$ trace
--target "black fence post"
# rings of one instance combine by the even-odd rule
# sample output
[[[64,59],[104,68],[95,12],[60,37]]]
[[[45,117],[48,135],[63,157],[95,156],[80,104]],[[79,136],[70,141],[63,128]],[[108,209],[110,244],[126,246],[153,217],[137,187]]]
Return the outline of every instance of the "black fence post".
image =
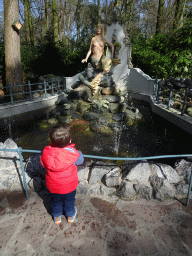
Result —
[[[181,116],[182,115],[184,114],[187,101],[188,94],[189,90],[189,88],[186,88],[185,93],[183,105],[181,112]]]
[[[53,78],[52,81],[52,86],[51,84],[52,88],[52,97],[54,95],[54,91],[53,84]]]
[[[44,79],[44,88],[45,94],[45,98],[47,98],[47,94],[46,81]]]
[[[11,84],[9,82],[9,88],[11,100],[11,104],[15,103],[14,102],[13,99],[12,88]]]
[[[32,101],[32,97],[31,86],[30,81],[28,81],[29,91],[30,97],[30,101]]]

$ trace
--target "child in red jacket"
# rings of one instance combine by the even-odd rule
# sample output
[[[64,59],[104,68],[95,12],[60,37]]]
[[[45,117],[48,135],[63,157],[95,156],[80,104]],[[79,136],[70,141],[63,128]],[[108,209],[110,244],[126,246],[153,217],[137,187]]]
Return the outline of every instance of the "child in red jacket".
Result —
[[[58,124],[52,128],[50,133],[51,145],[44,148],[41,158],[41,162],[43,166],[46,170],[46,175],[45,179],[46,185],[51,194],[52,200],[52,214],[54,218],[55,223],[58,224],[61,222],[61,216],[64,210],[65,215],[70,223],[73,222],[77,213],[77,209],[74,205],[75,201],[76,189],[78,185],[78,181],[77,166],[83,163],[84,159],[81,151],[77,151],[75,148],[75,144],[71,144],[71,130],[69,125]]]

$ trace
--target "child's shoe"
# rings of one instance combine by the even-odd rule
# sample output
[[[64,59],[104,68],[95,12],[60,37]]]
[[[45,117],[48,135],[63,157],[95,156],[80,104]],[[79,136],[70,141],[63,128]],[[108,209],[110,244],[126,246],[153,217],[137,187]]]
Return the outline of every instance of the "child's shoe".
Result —
[[[54,217],[54,220],[55,224],[60,224],[61,222],[61,216],[57,216],[59,217]]]
[[[71,217],[68,217],[68,223],[70,223],[74,222],[77,212],[77,208],[75,206],[75,215]]]

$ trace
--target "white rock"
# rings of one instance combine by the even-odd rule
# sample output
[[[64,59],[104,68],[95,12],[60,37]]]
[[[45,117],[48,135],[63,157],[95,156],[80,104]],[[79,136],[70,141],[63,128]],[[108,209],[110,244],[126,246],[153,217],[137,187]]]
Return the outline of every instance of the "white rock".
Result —
[[[89,194],[89,189],[88,182],[86,181],[82,181],[78,183],[80,184],[77,186],[76,192],[80,194]]]
[[[98,184],[93,184],[95,185],[91,185],[89,189],[89,194],[92,195],[101,195],[100,185]]]
[[[169,181],[165,179],[163,182],[163,186],[160,188],[156,189],[154,195],[155,199],[158,199],[160,201],[164,201],[165,198],[174,198],[175,194],[176,194],[176,190],[174,186],[173,185],[169,183]]]
[[[89,181],[88,181],[90,185],[95,183],[100,182],[104,175],[108,173],[110,170],[114,168],[114,164],[101,162],[97,162],[94,167],[90,170],[90,176]]]
[[[189,183],[191,174],[192,167],[192,163],[187,161],[183,159],[178,161],[175,164],[175,169],[180,176],[184,179],[186,183]]]
[[[116,189],[112,187],[107,187],[103,185],[101,185],[100,188],[101,194],[105,196],[110,196],[115,193],[116,193]]]
[[[120,186],[117,191],[117,196],[124,198],[130,199],[134,199],[136,195],[135,189],[133,188],[133,184],[132,182],[122,181],[121,185]]]
[[[134,187],[136,191],[140,196],[141,197],[146,199],[149,200],[152,198],[152,188],[151,186],[147,186],[142,184],[134,184]]]
[[[148,184],[149,176],[150,178],[151,170],[150,165],[146,162],[142,163],[140,163],[138,164],[130,170],[130,171],[126,176],[124,179],[126,180],[133,181],[137,181],[137,183]]]
[[[119,167],[115,167],[104,176],[106,186],[110,186],[108,187],[113,186],[120,185],[121,181],[120,173],[120,169]]]
[[[177,192],[177,193],[184,194],[188,194],[189,185],[187,184],[180,184],[176,186]]]
[[[86,166],[87,167],[81,166],[76,167],[78,168],[78,177],[79,181],[88,180],[89,170],[90,169]]]
[[[175,169],[174,170],[171,166],[164,164],[152,164],[151,166],[153,174],[158,176],[158,177],[167,179],[169,182],[169,183],[173,184],[177,184],[178,182],[182,181],[182,179],[178,174]]]

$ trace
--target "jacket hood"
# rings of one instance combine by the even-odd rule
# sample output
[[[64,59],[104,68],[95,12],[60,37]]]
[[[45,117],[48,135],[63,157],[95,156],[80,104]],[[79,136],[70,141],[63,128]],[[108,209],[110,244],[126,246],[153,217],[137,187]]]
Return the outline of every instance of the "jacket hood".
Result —
[[[51,145],[44,148],[43,153],[41,157],[41,162],[44,168],[47,169],[54,171],[60,171],[63,169],[67,169],[74,164],[79,157],[80,155],[80,153],[74,148],[75,144],[72,144],[64,148],[61,148],[55,147]],[[69,148],[73,150],[69,150],[66,148]]]

